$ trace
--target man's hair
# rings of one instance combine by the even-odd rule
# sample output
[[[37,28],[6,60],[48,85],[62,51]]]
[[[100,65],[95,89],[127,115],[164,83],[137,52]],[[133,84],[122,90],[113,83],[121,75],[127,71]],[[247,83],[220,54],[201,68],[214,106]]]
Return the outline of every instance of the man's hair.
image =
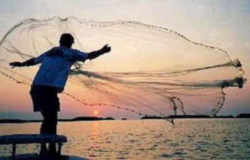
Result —
[[[74,37],[69,33],[63,33],[60,38],[60,42],[59,40],[60,46],[70,47],[68,48],[70,48],[74,42]]]

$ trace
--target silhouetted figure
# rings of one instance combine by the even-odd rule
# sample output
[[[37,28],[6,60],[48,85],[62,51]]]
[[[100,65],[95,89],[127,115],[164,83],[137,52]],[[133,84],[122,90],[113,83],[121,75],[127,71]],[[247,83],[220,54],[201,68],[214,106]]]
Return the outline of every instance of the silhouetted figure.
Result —
[[[11,66],[16,67],[30,66],[42,63],[32,83],[30,92],[33,103],[34,112],[40,111],[43,117],[43,121],[41,125],[40,134],[57,134],[57,115],[60,110],[60,106],[59,99],[57,94],[63,91],[70,71],[71,66],[77,61],[84,61],[87,59],[91,60],[105,53],[110,52],[111,48],[107,44],[99,50],[88,53],[82,52],[78,50],[71,48],[73,43],[74,43],[74,39],[72,35],[68,33],[63,33],[60,38],[60,46],[52,48],[39,56],[28,60],[23,62],[14,62],[10,63]],[[56,149],[55,144],[50,144],[48,153],[55,154]],[[45,143],[41,147],[41,153],[47,153],[47,149]]]

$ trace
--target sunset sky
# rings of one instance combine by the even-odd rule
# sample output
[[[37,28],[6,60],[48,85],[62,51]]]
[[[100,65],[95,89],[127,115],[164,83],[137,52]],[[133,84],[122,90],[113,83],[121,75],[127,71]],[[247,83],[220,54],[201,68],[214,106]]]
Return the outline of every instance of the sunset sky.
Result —
[[[73,16],[88,20],[105,21],[111,21],[120,20],[139,21],[145,23],[165,27],[177,31],[192,40],[198,42],[219,47],[227,50],[232,58],[239,58],[243,65],[245,71],[245,77],[249,80],[250,68],[250,1],[248,0],[165,0],[93,0],[89,1],[85,0],[76,0],[72,1],[66,0],[27,0],[23,1],[19,0],[2,0],[0,8],[1,17],[0,18],[0,38],[14,25],[27,18],[31,18],[44,19],[55,16],[66,17]],[[27,87],[21,87],[12,82],[8,82],[0,76],[1,85],[0,86],[0,118],[11,118],[38,119],[41,115],[32,112],[31,103]],[[224,109],[221,112],[221,114],[236,114],[246,112],[250,113],[250,86],[248,81],[242,89],[233,88],[231,89],[226,89],[227,98]],[[69,106],[75,105],[66,97],[62,97],[62,106],[65,106],[60,117],[69,117],[77,115],[77,111],[72,110]],[[101,115],[101,111],[95,109],[94,112],[84,112],[92,116],[97,115]]]

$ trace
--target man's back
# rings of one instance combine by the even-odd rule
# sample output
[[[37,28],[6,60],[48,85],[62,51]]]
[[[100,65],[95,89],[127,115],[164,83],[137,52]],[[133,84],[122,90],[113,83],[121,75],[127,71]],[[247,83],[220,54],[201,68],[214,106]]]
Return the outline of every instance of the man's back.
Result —
[[[36,58],[35,61],[37,63],[41,63],[39,70],[36,75],[33,82],[33,85],[42,85],[55,87],[63,89],[67,80],[70,69],[73,64],[77,61],[83,61],[87,59],[88,55],[85,53],[74,49],[63,47],[56,47]]]

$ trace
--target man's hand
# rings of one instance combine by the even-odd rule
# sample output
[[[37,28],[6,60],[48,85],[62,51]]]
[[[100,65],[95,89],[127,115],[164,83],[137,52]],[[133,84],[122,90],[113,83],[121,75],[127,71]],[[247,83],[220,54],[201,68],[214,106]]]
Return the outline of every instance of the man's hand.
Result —
[[[106,45],[101,48],[100,50],[102,53],[106,53],[111,51],[111,47],[110,46],[109,47],[107,43]]]
[[[96,58],[100,56],[100,55],[104,55],[103,54],[111,51],[111,47],[110,46],[109,47],[107,43],[106,45],[105,45],[100,49],[97,51],[90,52],[88,55],[88,59],[91,60]]]
[[[12,62],[8,64],[14,68],[15,67],[19,67],[23,66],[23,63],[21,62]]]

